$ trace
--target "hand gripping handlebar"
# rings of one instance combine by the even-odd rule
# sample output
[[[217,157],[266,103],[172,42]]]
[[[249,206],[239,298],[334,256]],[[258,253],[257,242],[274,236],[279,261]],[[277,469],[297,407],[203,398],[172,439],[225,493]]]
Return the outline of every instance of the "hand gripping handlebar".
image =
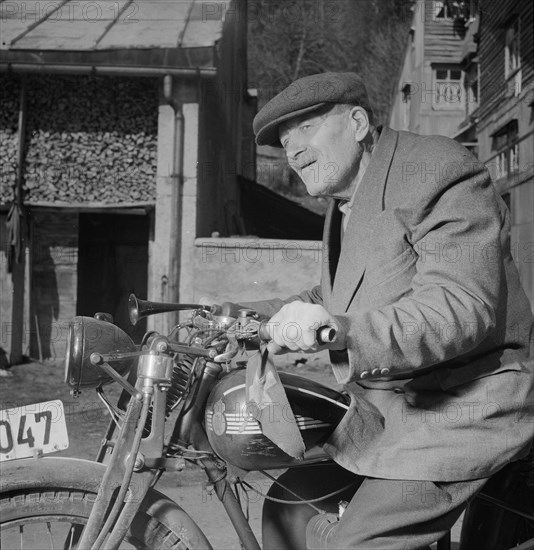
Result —
[[[320,326],[316,331],[316,340],[319,345],[329,344],[335,342],[337,335],[336,329],[330,326]],[[259,323],[258,334],[259,338],[264,342],[269,342],[272,340],[271,333],[268,326],[269,321],[264,320]]]

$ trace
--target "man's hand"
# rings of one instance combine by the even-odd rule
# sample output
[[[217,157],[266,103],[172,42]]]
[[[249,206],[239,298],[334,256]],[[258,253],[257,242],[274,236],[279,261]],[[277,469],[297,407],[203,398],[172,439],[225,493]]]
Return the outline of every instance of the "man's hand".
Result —
[[[340,322],[322,306],[298,301],[294,301],[283,306],[269,321],[266,325],[272,341],[267,345],[270,353],[278,354],[293,351],[315,352],[324,349],[345,349],[346,334]],[[320,345],[317,341],[317,329],[327,326],[334,328],[337,334],[334,343]]]

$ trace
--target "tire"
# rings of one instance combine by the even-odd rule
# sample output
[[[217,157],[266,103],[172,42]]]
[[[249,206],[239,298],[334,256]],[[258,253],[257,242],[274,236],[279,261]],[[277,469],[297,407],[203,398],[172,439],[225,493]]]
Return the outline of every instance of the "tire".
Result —
[[[44,548],[63,549],[74,549],[92,509],[105,468],[103,464],[77,459],[53,458],[15,460],[3,463],[0,481],[0,546],[1,550],[29,549],[40,550]],[[180,506],[164,495],[150,488],[119,549],[124,550],[136,549],[151,550],[213,550],[201,530]]]
[[[28,549],[32,548],[39,549],[46,547],[57,548],[76,548],[75,543],[90,514],[96,494],[79,490],[55,490],[26,490],[3,497],[0,501],[1,535],[1,548],[5,550],[20,548]],[[136,516],[128,533],[122,548],[174,550],[194,550],[178,533],[174,532],[141,509]]]

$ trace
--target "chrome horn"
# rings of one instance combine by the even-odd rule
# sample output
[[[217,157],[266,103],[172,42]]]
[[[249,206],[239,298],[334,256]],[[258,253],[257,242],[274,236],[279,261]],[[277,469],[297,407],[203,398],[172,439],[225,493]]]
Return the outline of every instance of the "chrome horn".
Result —
[[[128,308],[130,321],[134,326],[141,319],[150,315],[167,312],[198,309],[205,309],[205,306],[198,304],[161,303],[138,299],[134,294],[130,294],[128,302]]]

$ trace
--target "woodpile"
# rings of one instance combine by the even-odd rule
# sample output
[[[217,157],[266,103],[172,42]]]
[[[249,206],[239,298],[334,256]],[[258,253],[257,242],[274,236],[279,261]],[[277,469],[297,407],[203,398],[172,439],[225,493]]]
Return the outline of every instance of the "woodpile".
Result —
[[[24,200],[30,202],[66,202],[70,203],[91,202],[118,204],[122,202],[143,202],[155,200],[155,184],[157,149],[158,80],[147,79],[44,75],[28,76],[27,104],[28,112],[24,172]]]
[[[1,101],[0,116],[0,157],[1,161],[0,166],[0,204],[5,204],[11,202],[15,196],[13,192],[16,179],[16,169],[18,138],[17,132],[18,122],[19,96],[19,88],[18,79],[11,77],[0,76]]]

